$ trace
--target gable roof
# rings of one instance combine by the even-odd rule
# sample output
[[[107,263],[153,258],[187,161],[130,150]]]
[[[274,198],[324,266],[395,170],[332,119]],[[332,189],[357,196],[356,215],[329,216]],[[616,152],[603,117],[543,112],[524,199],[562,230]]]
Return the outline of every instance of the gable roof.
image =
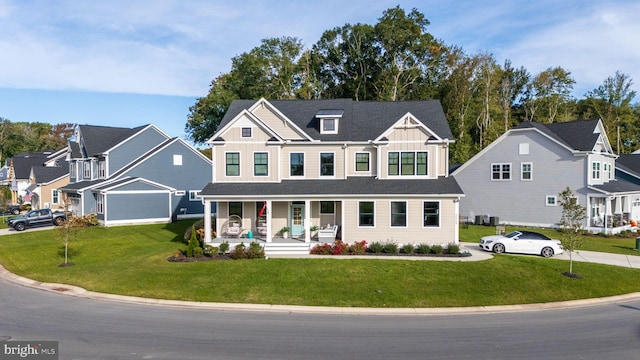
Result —
[[[624,154],[619,156],[616,160],[615,164],[616,168],[632,175],[635,177],[640,179],[640,154]]]
[[[267,102],[272,105],[312,139],[326,141],[366,141],[376,139],[390,127],[409,112],[417,119],[443,139],[454,139],[447,122],[439,100],[382,102],[372,101],[354,101],[350,99],[327,99],[325,100],[271,100]],[[329,110],[334,111],[343,110],[339,123],[339,130],[337,134],[320,134],[317,114]],[[222,129],[244,110],[251,108],[258,101],[252,100],[235,100],[231,104],[217,129]]]
[[[33,176],[34,176],[37,184],[45,184],[50,182],[64,177],[69,175],[69,167],[49,166],[50,167],[42,166],[34,166],[32,169]]]
[[[145,125],[134,128],[108,127],[109,126],[82,125],[78,125],[78,132],[83,142],[80,146],[84,146],[88,156],[98,155],[103,153],[150,125]]]
[[[571,149],[579,151],[592,151],[595,147],[600,134],[595,132],[597,126],[600,120],[596,119],[592,120],[580,120],[565,122],[548,124],[544,124],[533,122],[523,122],[513,129],[519,129],[534,128],[542,132]]]
[[[13,156],[12,159],[15,179],[28,179],[30,175],[32,167],[43,167],[45,162],[47,159],[47,154],[34,152],[24,152]]]

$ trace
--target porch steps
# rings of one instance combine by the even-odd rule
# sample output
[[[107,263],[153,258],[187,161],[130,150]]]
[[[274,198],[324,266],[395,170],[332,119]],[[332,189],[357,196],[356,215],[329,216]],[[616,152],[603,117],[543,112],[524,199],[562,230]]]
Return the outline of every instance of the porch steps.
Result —
[[[309,255],[311,249],[314,243],[294,242],[289,243],[273,242],[265,243],[264,248],[266,256],[267,255]]]

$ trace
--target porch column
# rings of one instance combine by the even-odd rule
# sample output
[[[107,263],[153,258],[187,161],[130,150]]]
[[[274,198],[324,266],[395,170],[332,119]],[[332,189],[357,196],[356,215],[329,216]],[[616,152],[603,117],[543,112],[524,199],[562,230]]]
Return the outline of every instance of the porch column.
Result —
[[[305,200],[305,212],[304,224],[305,242],[309,244],[311,237],[310,233],[311,213],[311,209],[310,202],[309,200]]]
[[[204,200],[204,220],[205,238],[203,242],[208,243],[212,242],[211,219],[211,201],[209,200]]]
[[[631,211],[631,196],[628,195],[623,197],[623,213],[630,213]]]
[[[621,214],[622,212],[622,197],[616,197],[615,200],[615,214]]]
[[[460,197],[453,199],[455,218],[454,243],[459,245],[459,222],[460,218],[459,213],[459,209]]]
[[[266,235],[266,242],[272,242],[272,201],[267,199],[266,204],[266,210],[265,208],[266,214],[266,228],[267,226]]]

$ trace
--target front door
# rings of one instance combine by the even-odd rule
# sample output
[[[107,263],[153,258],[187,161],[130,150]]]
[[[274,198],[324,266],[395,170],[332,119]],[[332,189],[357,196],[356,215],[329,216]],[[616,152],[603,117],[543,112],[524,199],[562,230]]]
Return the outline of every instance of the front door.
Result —
[[[293,204],[291,211],[291,236],[300,236],[304,234],[304,211],[305,207],[304,204]]]

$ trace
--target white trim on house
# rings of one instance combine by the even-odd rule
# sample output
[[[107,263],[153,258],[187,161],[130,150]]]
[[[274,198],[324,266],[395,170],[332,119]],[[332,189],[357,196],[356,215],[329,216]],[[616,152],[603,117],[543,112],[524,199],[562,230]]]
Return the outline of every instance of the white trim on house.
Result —
[[[378,142],[382,139],[389,136],[393,132],[398,129],[418,128],[423,130],[427,134],[436,138],[438,142],[447,140],[441,138],[421,121],[419,119],[409,112],[408,112],[397,120],[397,121],[379,135],[373,142]]]

